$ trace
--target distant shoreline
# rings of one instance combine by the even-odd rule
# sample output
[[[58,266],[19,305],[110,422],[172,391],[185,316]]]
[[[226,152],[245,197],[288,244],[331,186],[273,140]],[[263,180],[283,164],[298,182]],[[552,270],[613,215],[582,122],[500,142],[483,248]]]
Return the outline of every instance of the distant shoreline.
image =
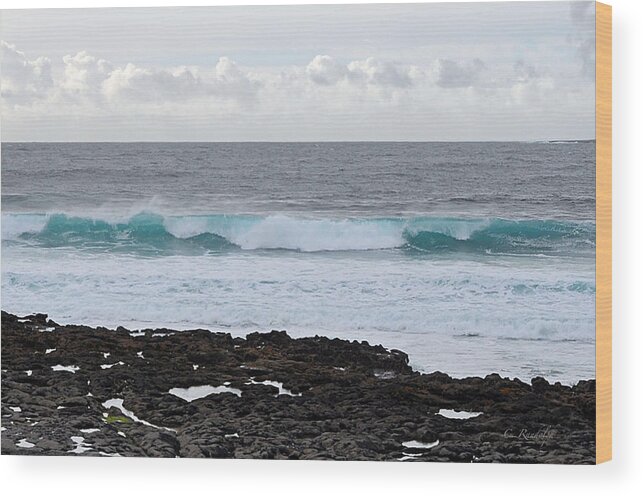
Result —
[[[490,462],[525,463],[595,463],[595,381],[581,381],[573,387],[549,384],[544,378],[534,378],[530,384],[492,374],[482,378],[453,379],[443,373],[421,374],[410,369],[406,353],[360,342],[320,337],[293,339],[284,332],[250,333],[245,339],[203,330],[174,332],[168,328],[133,332],[121,327],[114,330],[69,325],[61,326],[41,314],[21,318],[2,311],[2,454],[50,455],[252,458]]]

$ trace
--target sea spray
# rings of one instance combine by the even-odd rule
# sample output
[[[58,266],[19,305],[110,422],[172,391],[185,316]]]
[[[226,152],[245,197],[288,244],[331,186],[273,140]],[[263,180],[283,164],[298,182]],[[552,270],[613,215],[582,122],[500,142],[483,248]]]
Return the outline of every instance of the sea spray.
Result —
[[[247,250],[292,250],[304,252],[402,249],[426,252],[468,252],[484,254],[592,254],[595,244],[595,225],[590,222],[566,222],[555,220],[523,220],[414,217],[406,218],[310,218],[281,215],[232,215],[164,216],[155,213],[143,212],[119,221],[62,214],[3,214],[3,241],[18,241],[34,243],[41,247],[71,247],[111,251],[125,251],[164,254],[198,254],[238,249]]]

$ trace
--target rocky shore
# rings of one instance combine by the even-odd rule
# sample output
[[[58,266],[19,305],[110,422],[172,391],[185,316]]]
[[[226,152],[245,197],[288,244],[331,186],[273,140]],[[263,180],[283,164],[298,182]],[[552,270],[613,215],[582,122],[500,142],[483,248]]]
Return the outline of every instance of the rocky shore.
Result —
[[[375,460],[589,464],[595,461],[595,381],[587,380],[570,387],[535,378],[528,384],[493,374],[482,378],[453,379],[443,373],[421,374],[411,369],[406,353],[368,344],[321,337],[293,339],[286,332],[252,333],[244,339],[205,330],[180,331],[161,329],[133,332],[121,327],[114,330],[74,325],[60,326],[41,313],[21,318],[2,311],[2,454],[290,459]]]

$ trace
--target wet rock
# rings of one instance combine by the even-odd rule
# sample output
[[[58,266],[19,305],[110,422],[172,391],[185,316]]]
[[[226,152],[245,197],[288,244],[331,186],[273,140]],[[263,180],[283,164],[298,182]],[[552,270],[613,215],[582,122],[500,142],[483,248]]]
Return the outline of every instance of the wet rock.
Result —
[[[531,384],[534,391],[538,393],[540,393],[546,391],[550,388],[550,386],[549,382],[545,379],[541,377],[536,377],[531,380]]]
[[[138,337],[122,326],[116,330],[53,323],[42,313],[22,318],[2,312],[2,416],[2,454],[93,456],[118,455],[124,456],[360,460],[396,460],[411,452],[410,461],[544,463],[595,463],[595,380],[582,381],[572,387],[548,383],[544,378],[534,378],[530,384],[492,374],[484,378],[454,379],[442,373],[421,374],[412,370],[404,352],[362,342],[320,337],[293,339],[286,332],[252,333],[244,339],[202,330],[176,332],[169,329],[147,330]],[[168,393],[173,388],[187,389],[196,386],[212,386],[205,397],[183,399]],[[483,412],[480,416],[464,420],[436,415],[440,409]],[[82,436],[92,449],[75,455],[71,436]],[[78,367],[74,373],[52,369],[57,365]],[[421,444],[409,449],[402,445],[413,441]],[[22,438],[34,443],[33,448],[22,442]]]

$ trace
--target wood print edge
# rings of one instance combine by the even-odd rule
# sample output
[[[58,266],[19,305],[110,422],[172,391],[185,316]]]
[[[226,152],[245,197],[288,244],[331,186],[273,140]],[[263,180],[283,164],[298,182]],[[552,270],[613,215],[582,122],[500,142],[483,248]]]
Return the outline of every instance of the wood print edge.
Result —
[[[596,463],[601,463],[612,459],[612,271],[612,101],[612,6],[596,2],[596,382]]]

